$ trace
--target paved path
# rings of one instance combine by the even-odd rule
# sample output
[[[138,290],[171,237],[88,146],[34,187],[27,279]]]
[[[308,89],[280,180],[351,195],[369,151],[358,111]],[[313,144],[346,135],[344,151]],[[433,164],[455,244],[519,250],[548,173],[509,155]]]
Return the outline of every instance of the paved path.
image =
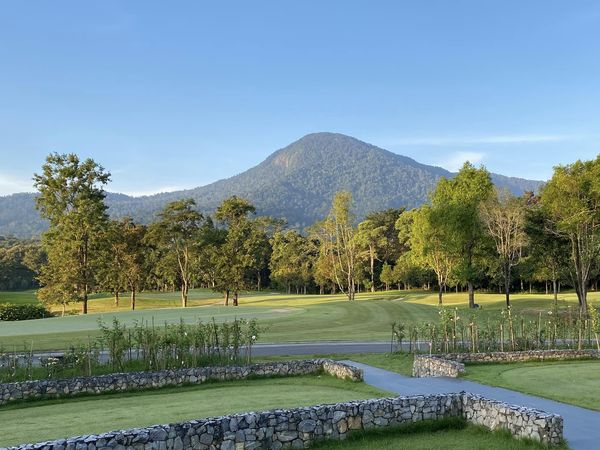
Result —
[[[570,447],[575,450],[600,450],[600,412],[590,410],[553,401],[523,394],[503,388],[493,387],[462,379],[448,378],[411,378],[399,374],[352,361],[343,361],[364,370],[364,382],[380,389],[396,393],[400,395],[422,395],[440,393],[454,393],[464,391],[511,404],[525,406],[561,415],[564,420],[564,435]],[[569,380],[557,380],[557,382],[569,382]]]

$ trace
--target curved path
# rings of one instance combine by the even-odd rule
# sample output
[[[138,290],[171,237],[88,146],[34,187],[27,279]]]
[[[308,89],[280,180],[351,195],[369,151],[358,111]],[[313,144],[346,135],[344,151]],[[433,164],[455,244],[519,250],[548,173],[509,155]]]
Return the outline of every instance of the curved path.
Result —
[[[489,386],[461,379],[441,377],[437,378],[412,378],[364,364],[348,360],[344,362],[360,368],[364,371],[364,381],[372,386],[401,395],[423,395],[439,393],[454,393],[464,391],[507,403],[529,407],[561,415],[564,420],[564,436],[571,448],[575,450],[600,450],[600,412],[590,410],[554,401],[527,395],[506,389]]]

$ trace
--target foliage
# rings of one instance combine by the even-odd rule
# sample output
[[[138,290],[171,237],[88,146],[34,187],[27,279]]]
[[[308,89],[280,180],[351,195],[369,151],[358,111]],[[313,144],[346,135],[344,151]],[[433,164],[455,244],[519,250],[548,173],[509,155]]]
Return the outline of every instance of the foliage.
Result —
[[[110,325],[98,319],[99,336],[97,339],[73,343],[63,358],[48,357],[42,360],[43,378],[58,378],[66,376],[87,376],[117,371],[161,370],[220,365],[230,365],[251,362],[253,348],[263,330],[255,320],[236,319],[230,322],[217,323],[214,319],[206,324],[200,321],[194,324],[179,323],[158,325],[153,322],[136,322],[133,327],[128,327],[114,317]],[[33,353],[28,351],[24,353],[4,353],[0,348],[0,382],[12,382],[33,378]],[[108,362],[103,362],[99,356],[105,351],[108,355]]]
[[[430,222],[432,227],[444,243],[444,252],[457,261],[456,275],[462,281],[467,283],[469,291],[469,303],[471,307],[475,307],[474,298],[474,284],[482,267],[476,261],[479,256],[485,253],[484,248],[485,235],[480,213],[481,205],[490,198],[493,188],[490,175],[485,168],[476,168],[467,161],[454,179],[441,179],[431,197],[432,208],[430,216]]]
[[[42,287],[39,292],[40,298],[43,302],[51,304],[65,304],[72,301],[82,301],[82,312],[86,314],[89,293],[93,290],[96,280],[96,265],[93,260],[98,256],[102,237],[107,225],[105,198],[103,187],[110,179],[110,174],[91,159],[81,161],[76,154],[50,154],[42,168],[42,173],[34,175],[34,185],[40,191],[35,203],[42,216],[49,221],[50,229],[42,235],[42,245],[47,254],[47,263],[42,266],[39,277]]]
[[[542,189],[540,203],[548,215],[549,220],[553,225],[553,230],[558,236],[570,242],[570,277],[578,295],[580,307],[584,313],[587,309],[587,297],[588,283],[596,260],[600,254],[600,156],[596,159],[589,161],[577,161],[570,165],[556,167],[552,178]]]
[[[157,250],[159,257],[172,262],[167,268],[171,273],[176,275],[180,283],[182,306],[187,307],[188,294],[192,278],[192,267],[196,252],[196,244],[199,238],[200,229],[203,216],[195,210],[195,202],[191,199],[170,202],[159,215],[158,220],[149,226],[146,241],[149,245],[153,245]]]
[[[53,315],[44,305],[24,304],[19,304],[5,303],[0,305],[0,321],[13,321],[37,319],[52,317]]]
[[[506,301],[506,307],[510,306],[510,290],[512,271],[513,267],[517,265],[522,255],[522,251],[526,244],[526,235],[524,227],[525,217],[525,210],[522,200],[513,196],[508,192],[496,191],[495,195],[491,196],[481,204],[481,216],[488,233],[495,245],[495,249],[501,264],[504,282]]]
[[[341,191],[334,196],[330,213],[320,227],[320,234],[319,239],[321,243],[320,257],[328,262],[331,271],[332,281],[341,291],[345,293],[350,301],[354,300],[357,284],[359,280],[358,247],[356,237],[356,230],[353,223],[354,219],[352,211],[352,196],[349,192]]]

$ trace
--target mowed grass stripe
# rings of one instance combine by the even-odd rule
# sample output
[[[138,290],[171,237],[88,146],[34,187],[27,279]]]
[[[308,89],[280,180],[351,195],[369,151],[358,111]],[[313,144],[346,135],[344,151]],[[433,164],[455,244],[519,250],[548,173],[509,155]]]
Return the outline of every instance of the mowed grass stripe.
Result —
[[[25,403],[0,408],[0,421],[2,428],[0,435],[0,448],[21,443],[32,443],[78,435],[93,434],[115,430],[147,426],[157,424],[178,422],[233,413],[295,407],[380,397],[390,395],[364,384],[344,381],[327,376],[279,378],[221,383],[211,383],[203,385],[133,393],[124,393],[71,399]]]
[[[388,291],[390,292],[361,293],[355,302],[346,301],[343,295],[290,295],[258,293],[240,298],[240,307],[215,305],[215,299],[195,300],[199,302],[211,302],[207,306],[188,308],[142,308],[137,311],[122,310],[79,316],[0,324],[0,347],[10,350],[34,347],[38,350],[53,350],[67,348],[77,341],[85,341],[98,335],[97,320],[101,316],[107,323],[114,317],[130,325],[137,321],[153,321],[160,327],[164,322],[176,323],[183,317],[184,321],[211,320],[213,316],[218,321],[232,320],[236,318],[256,318],[266,329],[259,342],[303,342],[333,340],[337,341],[370,340],[388,340],[391,321],[398,321],[408,325],[439,321],[439,308],[437,304],[437,295],[433,292],[411,291]],[[515,294],[512,298],[513,311],[526,313],[531,320],[536,320],[540,312],[544,313],[552,307],[552,295],[528,294]],[[496,294],[478,294],[476,298],[482,308],[475,313],[483,319],[486,315],[495,316],[504,306],[503,296]],[[467,293],[447,293],[444,300],[446,307],[458,309],[459,316],[467,321],[474,312],[468,309]],[[577,308],[576,298],[574,294],[561,294],[560,306]],[[151,304],[161,303],[161,295],[171,297],[165,301],[171,302],[175,293],[155,294]],[[590,294],[591,303],[598,302],[600,295],[595,292]],[[208,294],[202,290],[194,294],[200,296]],[[95,299],[91,303],[109,300]]]

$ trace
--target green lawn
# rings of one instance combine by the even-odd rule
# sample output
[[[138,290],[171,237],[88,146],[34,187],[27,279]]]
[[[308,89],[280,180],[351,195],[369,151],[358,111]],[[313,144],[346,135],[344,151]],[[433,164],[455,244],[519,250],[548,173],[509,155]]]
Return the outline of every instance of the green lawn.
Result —
[[[76,340],[87,341],[88,337],[97,334],[97,319],[101,317],[109,322],[114,316],[127,323],[131,323],[135,320],[150,320],[154,317],[155,323],[178,322],[181,316],[187,321],[210,320],[213,316],[218,321],[231,320],[235,317],[257,318],[267,329],[259,342],[294,342],[328,340],[388,340],[391,321],[400,321],[406,324],[439,320],[436,294],[431,292],[413,291],[409,292],[395,291],[359,294],[355,302],[346,301],[343,295],[290,295],[258,293],[242,296],[239,308],[218,306],[214,293],[204,290],[194,290],[190,304],[198,306],[185,309],[172,307],[178,304],[178,294],[143,294],[140,302],[146,306],[137,311],[109,311],[111,299],[99,298],[90,301],[90,311],[104,311],[82,316],[73,316],[32,321],[5,323],[0,324],[0,345],[8,349],[30,348],[32,340],[34,349],[63,349]],[[552,297],[540,294],[517,294],[512,297],[513,309],[537,317],[537,312],[550,310],[552,304]],[[477,301],[483,308],[476,313],[482,316],[497,313],[504,305],[502,296],[495,294],[477,294]],[[445,296],[446,306],[460,308],[462,317],[469,317],[466,293],[450,293]],[[562,294],[560,302],[562,306],[576,304],[575,294]],[[597,302],[600,298],[600,293],[590,293],[590,299]]]
[[[38,303],[35,290],[26,290],[24,291],[0,291],[0,303],[26,304],[34,304]]]
[[[522,450],[547,449],[547,447],[535,442],[515,439],[506,432],[491,432],[483,428],[464,424],[463,422],[450,420],[437,422],[419,423],[392,431],[390,430],[372,431],[355,434],[345,441],[333,441],[320,443],[310,448],[317,450],[434,450],[449,449],[472,450]],[[562,446],[555,449],[566,449],[566,446]]]
[[[600,360],[592,361],[532,362],[523,363],[468,365],[464,378],[490,385],[502,387],[595,410],[600,410]]]
[[[0,448],[25,442],[31,443],[85,434],[94,434],[114,430],[177,422],[232,413],[304,406],[380,397],[390,395],[362,383],[349,382],[326,376],[280,378],[220,383],[209,383],[204,385],[164,389],[152,391],[124,393],[60,400],[37,401],[0,407],[0,421],[2,428],[0,435]]]
[[[253,358],[253,362],[264,362],[286,360],[313,359],[318,358],[324,358],[336,360],[351,360],[357,362],[366,364],[393,372],[408,376],[412,376],[412,368],[414,359],[413,354],[403,353],[386,354],[372,353],[360,353],[358,354],[333,354],[303,355],[283,356],[261,357]]]

